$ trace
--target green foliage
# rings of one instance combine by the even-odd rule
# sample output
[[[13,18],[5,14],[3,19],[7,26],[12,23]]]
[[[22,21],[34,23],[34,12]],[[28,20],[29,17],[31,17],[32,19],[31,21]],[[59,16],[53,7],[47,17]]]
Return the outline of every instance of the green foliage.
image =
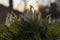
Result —
[[[29,39],[34,40],[44,40],[44,39],[48,40],[48,37],[46,36],[47,34],[46,35],[47,31],[47,27],[45,26],[48,26],[44,24],[46,23],[40,23],[40,22],[36,20],[32,20],[24,21],[26,20],[22,20],[19,22],[15,23],[16,25],[17,26],[21,28],[22,29],[20,33],[19,31],[16,37],[16,39],[23,40],[31,40]],[[43,25],[44,25],[44,26],[43,27]]]
[[[23,18],[20,22],[16,21],[15,23],[10,26],[12,27],[8,27],[4,25],[0,25],[0,40],[55,40],[60,37],[60,27],[59,29],[60,25],[58,24],[48,24],[44,21],[46,20],[39,20],[41,21],[35,20],[23,20]]]
[[[11,40],[12,36],[9,31],[7,27],[8,26],[2,25],[0,27],[0,40]]]

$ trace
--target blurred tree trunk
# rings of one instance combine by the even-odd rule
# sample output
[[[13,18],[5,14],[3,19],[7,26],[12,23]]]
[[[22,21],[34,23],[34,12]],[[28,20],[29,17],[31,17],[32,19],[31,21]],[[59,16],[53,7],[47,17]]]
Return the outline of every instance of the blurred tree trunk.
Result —
[[[13,8],[13,0],[9,0],[9,3],[10,7],[9,5],[10,9],[10,14]]]
[[[24,12],[26,12],[26,4],[27,6],[26,1],[27,0],[23,0],[25,4],[25,7]]]

